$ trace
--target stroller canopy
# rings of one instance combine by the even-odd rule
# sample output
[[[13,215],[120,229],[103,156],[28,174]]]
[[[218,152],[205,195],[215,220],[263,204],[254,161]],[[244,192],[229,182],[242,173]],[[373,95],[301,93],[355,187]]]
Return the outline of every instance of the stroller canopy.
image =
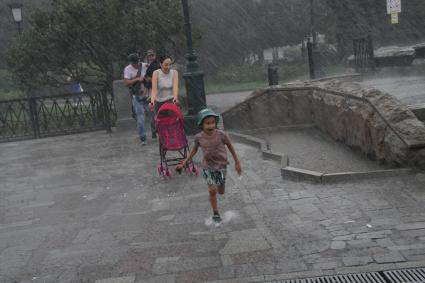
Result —
[[[173,116],[177,118],[183,119],[183,115],[180,109],[176,104],[170,103],[164,103],[159,109],[157,113],[157,118],[173,117]]]
[[[177,105],[170,103],[164,103],[159,109],[156,116],[156,126],[165,125],[179,121],[182,123],[184,122],[184,117],[180,109]]]

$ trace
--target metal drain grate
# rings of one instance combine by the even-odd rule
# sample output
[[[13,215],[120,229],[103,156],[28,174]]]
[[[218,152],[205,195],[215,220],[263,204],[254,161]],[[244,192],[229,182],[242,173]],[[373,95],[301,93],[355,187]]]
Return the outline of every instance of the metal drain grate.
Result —
[[[321,277],[301,279],[274,281],[268,283],[386,283],[386,281],[380,274],[376,272],[371,273],[364,273],[356,274],[340,275]]]
[[[383,273],[388,280],[392,283],[405,283],[416,282],[414,283],[421,282],[425,282],[425,268],[419,268],[415,269],[399,270],[393,271],[389,271],[383,272]]]

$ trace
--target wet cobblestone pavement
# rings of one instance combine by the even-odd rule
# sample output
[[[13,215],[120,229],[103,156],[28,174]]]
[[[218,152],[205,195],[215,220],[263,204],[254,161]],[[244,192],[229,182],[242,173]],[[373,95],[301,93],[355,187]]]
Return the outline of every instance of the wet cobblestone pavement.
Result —
[[[227,212],[228,222],[218,227],[207,225],[211,215],[206,187],[202,178],[183,174],[166,181],[157,175],[158,150],[156,141],[150,141],[146,147],[139,146],[134,135],[111,135],[99,132],[86,134],[4,144],[0,145],[0,282],[258,282],[275,277],[302,277],[350,272],[373,271],[425,265],[425,175],[324,185],[282,180],[277,163],[262,160],[257,149],[241,144],[236,144],[236,149],[241,158],[244,172],[241,181],[231,166],[225,196],[218,200],[222,214]]]

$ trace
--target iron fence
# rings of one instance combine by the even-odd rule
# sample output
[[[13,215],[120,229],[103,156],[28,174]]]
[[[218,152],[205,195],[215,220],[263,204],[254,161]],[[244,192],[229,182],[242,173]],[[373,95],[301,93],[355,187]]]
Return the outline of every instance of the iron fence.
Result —
[[[375,69],[374,52],[372,37],[370,35],[363,38],[358,38],[353,40],[354,58],[354,65],[356,72],[360,73],[364,73],[369,71],[373,71]]]
[[[89,91],[87,92],[49,96],[33,97],[29,98],[0,101],[0,142],[39,138],[101,130],[105,130],[110,131],[114,125],[116,120],[116,112],[112,95],[97,91]]]

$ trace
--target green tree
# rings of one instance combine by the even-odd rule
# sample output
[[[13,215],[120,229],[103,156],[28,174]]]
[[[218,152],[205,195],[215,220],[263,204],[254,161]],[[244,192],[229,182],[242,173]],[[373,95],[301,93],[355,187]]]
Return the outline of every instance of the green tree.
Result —
[[[104,88],[110,90],[114,79],[126,62],[127,55],[132,52],[140,52],[152,48],[169,52],[176,56],[180,55],[182,43],[182,28],[181,9],[178,1],[170,0],[52,0],[48,9],[39,9],[31,16],[31,27],[24,32],[18,43],[10,52],[9,65],[13,71],[16,79],[20,84],[31,90],[46,86],[59,87],[66,83],[66,77],[71,74],[79,81],[90,86]]]

